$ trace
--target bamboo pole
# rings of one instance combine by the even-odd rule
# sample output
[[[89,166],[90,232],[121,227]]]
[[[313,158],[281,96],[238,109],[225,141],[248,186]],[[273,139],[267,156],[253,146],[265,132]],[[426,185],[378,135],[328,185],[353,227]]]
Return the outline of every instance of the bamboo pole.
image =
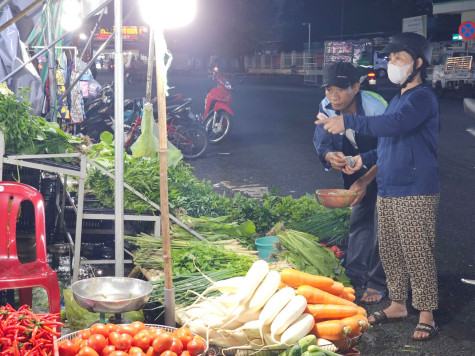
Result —
[[[165,301],[165,321],[166,325],[175,326],[175,298],[172,279],[171,258],[170,235],[169,209],[168,198],[167,156],[167,137],[166,114],[166,104],[164,82],[163,77],[165,70],[164,58],[166,46],[163,34],[163,29],[158,29],[155,34],[155,50],[156,70],[157,92],[158,114],[159,144],[159,160],[160,182],[160,199],[161,221],[161,233],[163,246],[164,280],[165,289],[164,293]]]
[[[150,25],[149,32],[149,49],[148,53],[147,72],[146,94],[146,102],[150,103],[151,101],[151,95],[153,76],[153,70],[154,48],[154,36],[152,27]]]

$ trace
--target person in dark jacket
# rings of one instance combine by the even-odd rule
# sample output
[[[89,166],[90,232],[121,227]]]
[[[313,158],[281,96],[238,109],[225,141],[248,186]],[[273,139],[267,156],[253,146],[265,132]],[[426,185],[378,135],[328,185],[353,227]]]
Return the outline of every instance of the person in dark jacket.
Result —
[[[355,190],[359,194],[352,205],[348,246],[344,260],[345,272],[354,288],[364,290],[360,303],[373,304],[380,302],[387,294],[385,275],[380,261],[377,243],[377,226],[376,207],[377,186],[374,179],[376,171],[372,169],[374,158],[367,156],[374,154],[377,144],[377,138],[357,133],[350,129],[343,135],[333,135],[325,131],[323,127],[316,125],[313,142],[322,164],[326,170],[334,169],[341,171],[345,189]],[[319,105],[319,112],[329,117],[344,113],[351,113],[361,115],[379,115],[385,112],[387,104],[385,100],[376,93],[360,90],[358,70],[350,63],[341,62],[329,65],[324,68],[323,81],[326,96]],[[368,163],[355,174],[347,172],[345,156],[355,156],[360,155]]]
[[[437,275],[434,255],[436,220],[440,196],[440,186],[438,172],[437,150],[439,133],[439,112],[437,100],[430,86],[424,83],[425,71],[431,60],[431,45],[423,36],[413,33],[403,33],[393,37],[383,51],[390,53],[390,61],[388,67],[388,77],[392,82],[401,86],[400,93],[391,100],[384,115],[369,117],[347,114],[319,120],[315,123],[333,134],[340,133],[349,128],[368,135],[378,137],[377,156],[377,173],[378,195],[377,199],[379,248],[384,270],[386,274],[391,304],[386,310],[374,312],[368,319],[372,324],[394,321],[407,316],[406,301],[410,284],[412,291],[412,305],[420,311],[419,320],[413,334],[413,340],[429,340],[437,334],[438,330],[433,317],[433,312],[438,306],[438,296]],[[361,158],[355,157],[355,169],[362,165]]]

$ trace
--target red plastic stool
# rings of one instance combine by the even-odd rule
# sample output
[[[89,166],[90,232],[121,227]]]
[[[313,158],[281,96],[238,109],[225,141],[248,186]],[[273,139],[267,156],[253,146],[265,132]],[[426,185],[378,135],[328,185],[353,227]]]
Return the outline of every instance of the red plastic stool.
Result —
[[[0,289],[19,289],[20,303],[32,306],[32,287],[42,287],[47,291],[50,313],[60,313],[60,292],[56,272],[51,269],[47,263],[44,200],[39,191],[25,184],[12,182],[0,182]],[[36,260],[28,263],[20,263],[17,252],[16,233],[17,218],[20,205],[22,201],[29,201],[33,204],[35,219],[36,249]]]

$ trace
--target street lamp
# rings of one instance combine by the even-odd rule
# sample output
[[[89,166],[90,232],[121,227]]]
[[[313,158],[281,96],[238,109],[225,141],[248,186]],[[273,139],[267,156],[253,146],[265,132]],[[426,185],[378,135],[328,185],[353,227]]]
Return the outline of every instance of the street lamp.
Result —
[[[160,215],[164,271],[164,277],[165,287],[164,291],[165,321],[166,325],[175,325],[175,295],[172,278],[170,237],[169,225],[168,188],[167,165],[167,141],[165,86],[166,75],[167,69],[165,63],[165,56],[168,52],[163,32],[163,28],[174,28],[186,25],[193,20],[196,12],[196,0],[141,0],[139,4],[143,18],[154,30],[157,89],[158,115],[159,147],[160,196]],[[146,103],[145,109],[151,104]]]
[[[302,23],[303,26],[308,26],[308,52],[310,55],[310,46],[311,40],[310,42],[311,36],[311,23]]]

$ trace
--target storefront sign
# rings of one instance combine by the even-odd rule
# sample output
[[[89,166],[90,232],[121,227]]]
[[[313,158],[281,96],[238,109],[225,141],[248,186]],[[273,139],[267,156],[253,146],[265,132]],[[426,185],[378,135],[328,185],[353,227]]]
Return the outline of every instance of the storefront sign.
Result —
[[[148,32],[148,27],[142,26],[122,26],[122,37],[123,41],[129,41],[144,40]],[[99,41],[105,41],[110,37],[112,33],[104,29],[100,29],[99,33],[94,35],[94,40]]]
[[[402,32],[412,32],[417,33],[424,36],[425,37],[427,37],[427,15],[421,15],[423,16],[419,16],[407,18],[403,18],[402,21]]]

